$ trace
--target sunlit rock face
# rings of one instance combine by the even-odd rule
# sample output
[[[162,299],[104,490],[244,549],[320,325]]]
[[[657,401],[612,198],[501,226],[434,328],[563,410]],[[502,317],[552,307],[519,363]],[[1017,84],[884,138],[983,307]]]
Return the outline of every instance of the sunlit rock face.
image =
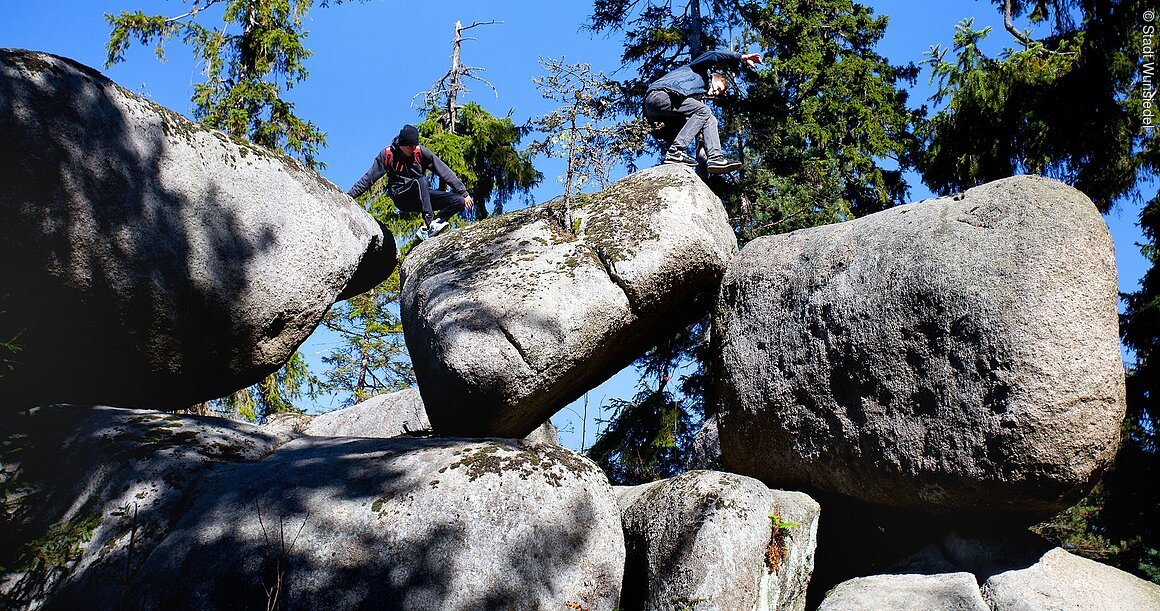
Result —
[[[450,435],[523,437],[547,420],[553,413],[631,362],[666,333],[674,332],[706,313],[726,266],[736,253],[736,241],[720,201],[688,167],[662,166],[629,175],[599,194],[578,196],[570,204],[570,221],[560,201],[505,214],[435,238],[415,249],[403,263],[402,315],[407,344],[431,422],[437,432]]]
[[[713,369],[716,373],[722,466],[780,487],[809,486],[878,504],[936,513],[993,511],[1044,519],[1081,497],[1115,454],[1125,407],[1124,374],[1118,339],[1116,268],[1109,231],[1092,202],[1076,189],[1042,177],[1022,176],[983,185],[956,196],[904,205],[848,222],[760,238],[747,244],[725,277],[714,315]]]

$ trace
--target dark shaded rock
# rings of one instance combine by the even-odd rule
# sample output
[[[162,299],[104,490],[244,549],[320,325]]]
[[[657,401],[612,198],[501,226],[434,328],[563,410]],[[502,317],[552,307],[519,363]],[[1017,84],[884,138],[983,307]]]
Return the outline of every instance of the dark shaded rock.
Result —
[[[338,609],[553,609],[571,601],[587,609],[611,610],[617,602],[623,569],[624,547],[618,508],[605,476],[591,461],[557,446],[507,440],[300,438],[291,441],[224,419],[187,417],[148,411],[62,406],[24,414],[0,415],[0,471],[6,511],[0,514],[0,607],[188,609],[233,608]]]
[[[224,395],[257,382],[280,367],[313,330],[335,298],[384,280],[394,266],[393,243],[374,220],[335,186],[286,157],[208,129],[121,88],[88,67],[60,57],[28,51],[0,49],[0,247],[4,270],[0,294],[0,340],[17,339],[14,370],[0,380],[6,408],[60,402],[177,409]]]

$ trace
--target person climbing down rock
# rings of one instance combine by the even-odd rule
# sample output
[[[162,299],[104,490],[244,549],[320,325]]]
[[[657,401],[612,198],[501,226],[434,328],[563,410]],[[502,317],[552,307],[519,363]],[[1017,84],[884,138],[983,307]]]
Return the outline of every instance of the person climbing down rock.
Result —
[[[699,162],[688,154],[688,147],[695,137],[705,150],[707,171],[711,173],[726,173],[740,168],[740,163],[725,157],[722,153],[717,121],[712,112],[702,100],[707,94],[711,96],[724,92],[726,80],[717,73],[709,74],[711,68],[723,66],[742,66],[751,68],[762,61],[759,53],[744,54],[722,50],[715,50],[702,54],[689,64],[671,71],[650,85],[644,101],[644,114],[657,125],[652,134],[668,147],[663,162],[696,166]]]
[[[428,149],[419,145],[419,131],[414,125],[406,124],[389,146],[376,156],[372,166],[346,194],[352,198],[356,198],[367,190],[384,175],[388,175],[387,192],[397,209],[403,212],[422,212],[424,225],[416,235],[421,239],[433,237],[448,227],[451,217],[465,209],[472,210],[474,203],[465,186],[443,160]],[[432,171],[444,181],[454,192],[431,189],[426,176],[426,171]]]

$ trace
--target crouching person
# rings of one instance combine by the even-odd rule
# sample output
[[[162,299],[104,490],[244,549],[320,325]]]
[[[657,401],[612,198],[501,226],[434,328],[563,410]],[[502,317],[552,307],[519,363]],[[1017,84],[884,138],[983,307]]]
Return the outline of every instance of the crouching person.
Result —
[[[725,90],[725,79],[720,75],[709,71],[718,66],[729,67],[738,66],[750,68],[761,62],[760,54],[744,54],[721,50],[703,53],[689,64],[669,72],[649,86],[643,106],[645,116],[655,124],[654,134],[667,148],[663,163],[696,166],[699,161],[688,154],[688,147],[695,137],[707,156],[706,168],[709,173],[725,173],[738,169],[741,164],[724,156],[722,152],[717,119],[702,99],[720,94]]]
[[[350,197],[355,198],[361,195],[383,176],[388,175],[387,192],[400,212],[422,212],[425,231],[421,231],[419,237],[424,238],[436,235],[448,227],[450,218],[464,209],[472,210],[474,203],[463,183],[441,159],[429,150],[419,145],[419,133],[416,127],[408,124],[404,126],[389,146],[376,156],[373,165],[347,193]],[[427,171],[433,171],[453,192],[431,189],[427,179]]]

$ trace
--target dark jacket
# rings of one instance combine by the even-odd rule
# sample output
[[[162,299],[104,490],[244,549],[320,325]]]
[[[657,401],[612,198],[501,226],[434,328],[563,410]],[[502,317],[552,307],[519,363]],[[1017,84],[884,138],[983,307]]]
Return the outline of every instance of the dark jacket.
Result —
[[[393,144],[379,153],[371,167],[364,175],[347,193],[350,197],[355,198],[362,194],[384,175],[388,176],[387,189],[390,196],[404,192],[413,187],[413,181],[421,179],[426,180],[426,171],[432,171],[456,192],[466,197],[468,192],[465,186],[445,163],[436,155],[424,147],[418,146],[421,162],[416,164],[413,157],[405,155]],[[388,151],[391,151],[391,163],[389,167],[386,161]]]
[[[719,65],[740,66],[742,54],[737,52],[718,50],[706,52],[695,59],[690,64],[676,69],[666,74],[649,86],[648,91],[662,90],[687,97],[705,94],[708,89],[710,69]]]

